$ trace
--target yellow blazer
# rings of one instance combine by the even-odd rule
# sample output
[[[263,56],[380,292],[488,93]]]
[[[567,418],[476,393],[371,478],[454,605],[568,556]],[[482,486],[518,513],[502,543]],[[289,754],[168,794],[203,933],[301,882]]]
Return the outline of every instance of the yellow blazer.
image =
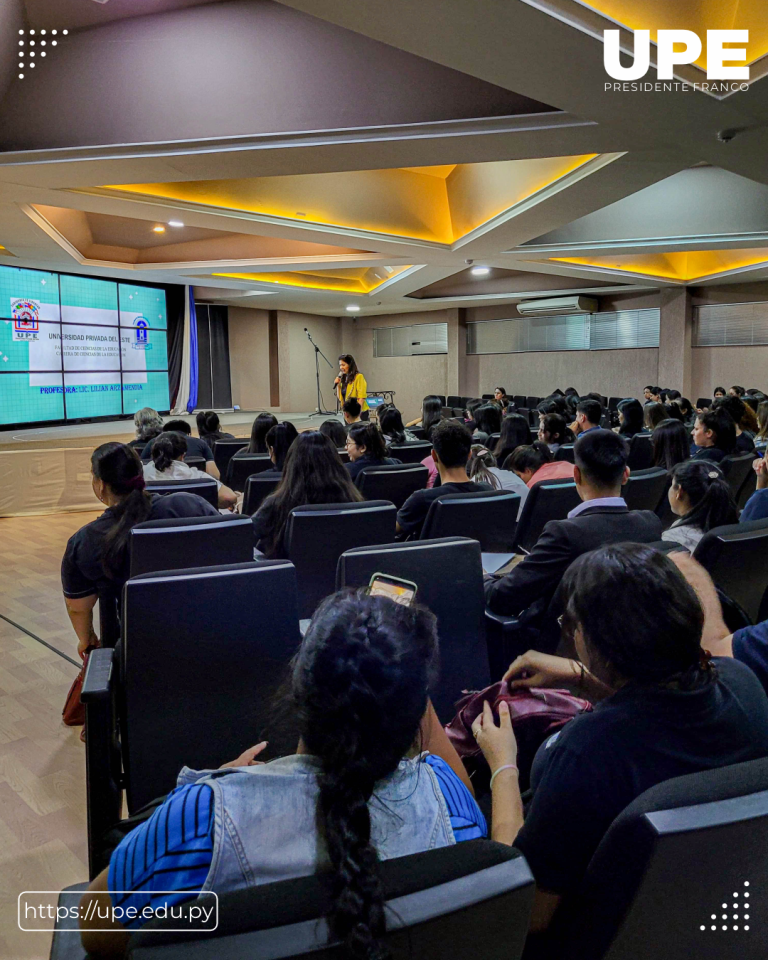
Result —
[[[345,394],[342,398],[342,387],[341,382],[336,388],[339,401],[342,403],[351,397],[358,399],[361,404],[362,412],[369,409],[366,398],[367,396],[367,384],[363,375],[359,371],[353,382],[347,385]]]

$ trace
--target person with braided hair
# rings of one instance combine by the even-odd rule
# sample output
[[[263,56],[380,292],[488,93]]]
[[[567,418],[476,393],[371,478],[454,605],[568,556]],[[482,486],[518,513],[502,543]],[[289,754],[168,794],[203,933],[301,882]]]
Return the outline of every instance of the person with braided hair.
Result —
[[[143,924],[142,909],[188,901],[192,888],[224,892],[322,872],[331,873],[333,902],[327,917],[331,938],[344,944],[349,959],[378,960],[388,955],[381,941],[386,929],[385,903],[379,873],[380,861],[486,836],[486,823],[474,800],[470,781],[431,706],[428,693],[438,660],[436,618],[424,608],[401,605],[363,590],[344,590],[325,599],[316,612],[291,667],[289,700],[301,732],[297,753],[262,765],[255,759],[267,744],[260,743],[220,771],[181,770],[178,787],[152,817],[127,835],[112,855],[110,866],[93,881],[81,904],[85,907],[95,899],[103,916],[105,906],[137,907],[131,930]],[[83,943],[90,955],[124,949],[127,932],[117,934],[83,930]]]
[[[95,520],[82,527],[69,539],[61,565],[62,588],[69,617],[78,639],[78,652],[82,655],[88,647],[100,645],[93,624],[93,609],[100,595],[119,592],[129,573],[129,547],[131,530],[136,524],[152,519],[216,515],[218,511],[202,498],[192,494],[179,492],[163,497],[151,496],[146,492],[142,462],[132,446],[110,441],[98,447],[91,456],[92,484],[95,495],[106,507],[105,511]]]

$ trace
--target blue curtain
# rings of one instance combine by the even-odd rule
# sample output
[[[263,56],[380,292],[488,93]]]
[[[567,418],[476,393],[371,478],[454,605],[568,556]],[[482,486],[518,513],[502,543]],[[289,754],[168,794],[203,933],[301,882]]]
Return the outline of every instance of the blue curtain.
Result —
[[[191,414],[196,407],[198,398],[198,344],[196,314],[193,290],[191,284],[188,289],[189,303],[189,326],[190,348],[190,382],[189,399],[187,405],[187,411]]]

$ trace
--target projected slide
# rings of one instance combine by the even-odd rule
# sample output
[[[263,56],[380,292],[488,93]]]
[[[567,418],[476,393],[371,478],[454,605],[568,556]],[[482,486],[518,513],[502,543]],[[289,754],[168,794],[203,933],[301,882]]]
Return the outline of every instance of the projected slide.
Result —
[[[25,269],[0,267],[0,424],[113,416],[133,412],[147,405],[163,411],[169,408],[166,298],[163,289]]]

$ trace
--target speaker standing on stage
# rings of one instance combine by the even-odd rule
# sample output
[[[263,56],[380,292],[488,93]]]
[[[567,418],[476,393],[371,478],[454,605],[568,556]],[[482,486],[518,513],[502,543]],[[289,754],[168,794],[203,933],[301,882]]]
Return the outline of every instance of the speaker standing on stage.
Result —
[[[340,403],[342,404],[348,399],[353,397],[358,399],[362,408],[361,420],[369,420],[369,408],[367,402],[367,385],[363,374],[358,371],[354,358],[350,355],[340,355],[339,360],[339,366],[340,374],[333,383]]]

